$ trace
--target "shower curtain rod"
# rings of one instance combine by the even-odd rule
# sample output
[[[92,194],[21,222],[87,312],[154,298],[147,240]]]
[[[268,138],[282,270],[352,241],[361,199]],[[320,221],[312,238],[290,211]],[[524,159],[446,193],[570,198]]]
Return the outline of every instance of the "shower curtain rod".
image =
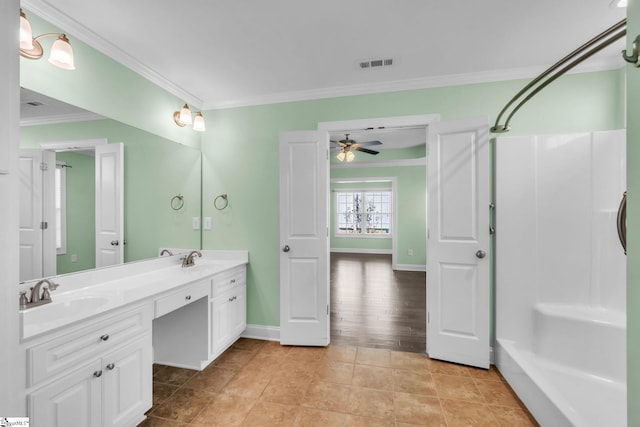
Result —
[[[592,56],[598,52],[626,35],[626,19],[623,19],[603,32],[587,42],[557,62],[533,80],[518,92],[506,105],[500,112],[496,120],[495,124],[490,130],[494,133],[502,133],[510,130],[509,122],[518,110],[527,102],[548,85],[574,67]],[[503,126],[499,124],[500,120],[510,106],[546,77],[549,77],[526,96],[523,100],[518,103],[507,117]],[[592,48],[576,59],[570,62],[569,61],[589,48]],[[568,64],[560,69],[564,64]]]

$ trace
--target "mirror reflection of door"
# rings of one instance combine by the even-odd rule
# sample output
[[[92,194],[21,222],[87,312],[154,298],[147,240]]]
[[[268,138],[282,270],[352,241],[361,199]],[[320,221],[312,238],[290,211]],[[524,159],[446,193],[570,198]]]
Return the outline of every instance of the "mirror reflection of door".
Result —
[[[74,148],[60,147],[56,142],[51,149],[21,149],[20,234],[20,281],[28,280],[96,268],[96,236],[98,232],[96,225],[96,205],[99,200],[118,198],[122,193],[122,179],[114,179],[96,186],[96,169],[95,142],[75,142]],[[114,220],[111,224],[115,230],[122,231],[122,203],[106,203],[103,209]],[[122,262],[122,249],[119,245],[107,265]],[[114,162],[121,165],[121,158]],[[107,144],[101,141],[98,145]]]

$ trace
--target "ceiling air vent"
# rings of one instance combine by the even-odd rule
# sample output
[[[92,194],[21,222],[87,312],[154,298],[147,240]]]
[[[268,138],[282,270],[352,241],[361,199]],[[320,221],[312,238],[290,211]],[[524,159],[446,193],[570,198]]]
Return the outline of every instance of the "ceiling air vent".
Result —
[[[393,60],[394,59],[391,58],[387,59],[377,59],[362,61],[359,62],[359,67],[362,69],[368,69],[373,68],[384,67],[393,65]]]

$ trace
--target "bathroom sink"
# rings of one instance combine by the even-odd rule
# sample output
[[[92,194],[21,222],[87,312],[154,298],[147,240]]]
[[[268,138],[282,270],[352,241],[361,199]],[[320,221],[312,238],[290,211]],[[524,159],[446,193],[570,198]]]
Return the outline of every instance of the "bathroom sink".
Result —
[[[109,303],[110,299],[104,296],[82,296],[76,298],[56,301],[36,307],[30,308],[20,311],[20,316],[22,331],[22,338],[24,339],[52,329],[56,327],[62,326],[98,313]]]

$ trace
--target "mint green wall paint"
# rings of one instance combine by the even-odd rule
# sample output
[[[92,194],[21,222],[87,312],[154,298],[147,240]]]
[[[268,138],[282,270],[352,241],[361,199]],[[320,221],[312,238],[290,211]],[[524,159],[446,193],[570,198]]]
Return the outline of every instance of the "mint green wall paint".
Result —
[[[211,111],[207,112],[207,131],[202,137],[203,167],[203,215],[213,217],[213,230],[203,232],[203,247],[207,249],[249,249],[250,263],[247,274],[248,290],[248,323],[262,325],[279,325],[279,177],[278,134],[284,130],[314,130],[320,122],[379,117],[439,113],[443,120],[483,115],[488,115],[492,121],[503,106],[528,80],[509,81],[327,99]],[[620,98],[620,71],[611,71],[563,76],[523,108],[512,122],[513,134],[524,134],[616,129],[624,126],[624,100]],[[214,210],[212,198],[221,193],[229,193],[229,208],[223,211]]]
[[[65,254],[57,255],[57,274],[62,274],[94,268],[95,266],[95,157],[71,152],[56,153],[56,160],[65,162],[69,167],[64,169],[66,173],[66,194],[67,250]],[[77,262],[71,262],[71,254],[77,255]]]
[[[406,166],[402,167],[350,168],[331,169],[331,179],[350,178],[396,177],[397,183],[397,190],[395,196],[397,200],[398,229],[396,230],[397,248],[396,264],[426,266],[426,166]],[[349,239],[332,239],[332,248],[335,240],[337,247],[349,247]],[[408,256],[408,249],[413,249],[414,256]]]
[[[191,217],[200,216],[201,180],[200,150],[185,146],[113,120],[106,119],[96,121],[21,127],[21,146],[26,147],[36,147],[43,142],[47,142],[107,138],[110,143],[117,142],[124,142],[124,233],[127,244],[125,248],[125,262],[156,257],[160,247],[200,248],[200,232],[191,228]],[[170,204],[171,197],[183,193],[185,202],[183,209],[176,211],[172,210]]]
[[[198,148],[200,144],[200,134],[187,127],[181,128],[175,125],[172,118],[173,113],[183,105],[184,101],[168,93],[140,75],[130,70],[70,35],[69,38],[74,51],[74,59],[76,70],[70,71],[60,69],[49,64],[45,57],[39,60],[20,59],[20,84],[24,87],[68,103],[116,120],[177,142]],[[53,32],[65,32],[53,26],[30,11],[25,10],[35,35]],[[46,56],[55,38],[44,38],[42,43]]]
[[[640,408],[637,403],[640,399],[640,201],[640,169],[638,165],[640,153],[640,70],[629,63],[625,68],[627,76],[627,186],[628,195],[627,210],[627,349],[627,391],[628,427],[640,427]],[[631,49],[633,41],[640,33],[640,0],[629,0],[627,11],[627,49]]]
[[[391,182],[364,182],[342,183],[331,183],[330,186],[330,249],[352,249],[379,250],[392,251],[392,239],[384,237],[365,238],[350,236],[336,236],[335,193],[336,190],[353,190],[376,189],[391,189]]]

